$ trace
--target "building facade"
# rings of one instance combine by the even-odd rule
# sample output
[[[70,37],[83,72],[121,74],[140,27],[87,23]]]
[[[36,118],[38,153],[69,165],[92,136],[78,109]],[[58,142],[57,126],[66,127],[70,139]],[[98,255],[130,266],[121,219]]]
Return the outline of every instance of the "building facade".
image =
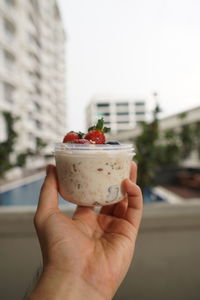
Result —
[[[105,122],[106,126],[111,128],[111,132],[115,133],[128,130],[134,128],[138,122],[145,121],[146,117],[146,109],[144,100],[122,99],[100,99],[91,101],[87,108],[86,114],[87,116],[87,125],[88,127],[96,122],[99,118],[103,117]]]
[[[46,148],[47,153],[52,147],[53,143],[60,140],[66,130],[66,110],[65,87],[65,33],[56,0],[1,0],[0,11],[0,112],[7,111],[20,118],[15,125],[18,136],[15,149],[16,153],[20,153],[29,149],[33,151],[37,148],[38,141],[41,140],[50,146]]]

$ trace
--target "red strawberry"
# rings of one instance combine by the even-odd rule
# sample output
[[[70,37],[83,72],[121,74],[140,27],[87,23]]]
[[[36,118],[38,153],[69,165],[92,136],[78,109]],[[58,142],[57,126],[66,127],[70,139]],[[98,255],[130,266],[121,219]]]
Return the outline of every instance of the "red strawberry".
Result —
[[[105,144],[106,140],[104,133],[98,130],[93,130],[89,131],[86,135],[85,138],[86,139],[91,142],[94,142],[96,144]]]
[[[85,139],[89,140],[91,143],[98,144],[105,144],[106,140],[105,134],[104,133],[108,132],[110,129],[106,127],[104,127],[104,121],[102,117],[101,119],[99,119],[96,125],[88,129],[88,133],[86,134]]]
[[[71,131],[70,132],[66,134],[63,140],[63,143],[72,142],[77,139],[80,139],[80,137],[78,133]]]
[[[90,141],[86,139],[82,139],[78,138],[80,139],[75,139],[73,142],[73,143],[78,144],[90,144]]]

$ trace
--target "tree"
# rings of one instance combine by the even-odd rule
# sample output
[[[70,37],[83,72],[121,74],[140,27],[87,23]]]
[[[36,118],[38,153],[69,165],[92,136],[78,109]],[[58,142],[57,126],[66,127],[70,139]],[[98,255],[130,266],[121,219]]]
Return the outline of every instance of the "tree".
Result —
[[[153,111],[154,118],[152,122],[151,123],[141,122],[140,125],[142,131],[140,135],[135,139],[134,143],[136,147],[136,157],[135,157],[138,164],[138,183],[142,189],[143,189],[148,186],[152,186],[154,182],[154,178],[155,170],[157,167],[157,157],[156,153],[158,152],[156,143],[159,137],[159,131],[158,129],[159,125],[157,116],[159,112],[159,108],[160,107],[156,106],[154,112]]]
[[[15,130],[15,122],[20,119],[19,118],[14,116],[9,112],[2,112],[5,121],[7,134],[7,138],[5,142],[0,143],[0,162],[1,160],[0,169],[0,178],[3,178],[6,172],[7,171],[15,167],[24,167],[26,163],[27,158],[30,156],[41,155],[42,148],[43,149],[46,145],[47,144],[43,142],[41,138],[37,137],[36,140],[36,150],[34,151],[30,149],[25,149],[25,151],[21,153],[19,153],[16,157],[16,161],[12,163],[10,157],[12,153],[15,153],[15,144],[17,140],[18,136],[17,132]]]
[[[1,162],[0,167],[0,177],[3,177],[4,173],[8,170],[10,169],[15,165],[10,162],[10,155],[14,150],[14,146],[18,135],[14,128],[14,124],[16,120],[17,121],[18,118],[13,116],[12,115],[10,112],[2,112],[3,116],[6,123],[7,136],[7,140],[1,143],[0,144],[0,158]]]
[[[173,167],[178,167],[183,159],[187,158],[194,149],[198,152],[200,158],[200,121],[193,124],[185,124],[181,122],[187,117],[186,113],[179,115],[180,123],[180,128],[171,129],[161,132],[159,126],[160,122],[158,119],[158,115],[160,111],[158,104],[153,111],[153,121],[149,123],[143,122],[140,124],[141,130],[141,134],[135,138],[134,142],[136,149],[136,160],[138,164],[138,183],[143,190],[147,187],[151,187],[155,185],[156,174],[162,169]]]

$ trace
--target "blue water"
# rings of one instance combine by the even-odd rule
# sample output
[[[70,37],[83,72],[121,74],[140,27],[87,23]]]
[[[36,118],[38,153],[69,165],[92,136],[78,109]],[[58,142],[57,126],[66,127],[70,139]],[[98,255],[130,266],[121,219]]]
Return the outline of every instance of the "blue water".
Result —
[[[156,194],[153,190],[154,189],[149,188],[145,188],[143,192],[143,199],[144,203],[162,202],[167,200],[163,198]]]
[[[42,186],[43,180],[44,179],[40,179],[40,180],[35,181],[21,186],[3,193],[0,193],[0,206],[5,206],[3,205],[9,206],[14,205],[18,206],[19,205],[23,205],[30,206],[37,205],[41,186]],[[59,197],[59,204],[71,205]]]
[[[43,178],[39,180],[35,181],[21,186],[3,193],[0,193],[0,206],[5,206],[3,205],[9,206],[14,205],[16,206],[21,205],[30,206],[37,205],[41,186],[43,182]],[[160,197],[152,192],[152,190],[148,188],[146,188],[143,195],[144,197],[144,203],[156,202],[165,200]],[[59,204],[63,205],[74,205],[64,201],[60,196],[59,198]]]

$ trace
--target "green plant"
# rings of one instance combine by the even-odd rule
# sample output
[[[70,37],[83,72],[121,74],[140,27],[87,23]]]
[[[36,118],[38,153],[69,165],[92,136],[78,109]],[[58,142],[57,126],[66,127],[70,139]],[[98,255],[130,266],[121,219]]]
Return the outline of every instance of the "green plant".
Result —
[[[185,113],[179,115],[180,123],[180,129],[171,129],[161,132],[160,127],[160,122],[158,119],[158,115],[160,111],[159,107],[156,106],[153,112],[153,121],[149,123],[144,122],[139,125],[141,128],[141,133],[135,138],[134,143],[136,147],[136,160],[138,164],[138,183],[143,190],[146,187],[150,187],[155,185],[155,180],[157,172],[161,169],[169,167],[175,167],[179,166],[181,161],[189,156],[195,148],[198,152],[200,158],[200,121],[193,124],[184,124],[183,122],[188,115]]]
[[[42,149],[46,147],[47,145],[40,137],[36,137],[36,149],[35,154],[38,155],[40,154]]]
[[[7,140],[1,143],[0,144],[0,158],[1,162],[0,167],[0,178],[2,178],[7,170],[8,170],[15,166],[14,165],[10,160],[10,154],[14,152],[14,146],[18,135],[14,128],[14,124],[18,119],[18,118],[13,116],[10,112],[2,112],[6,124],[7,136]]]
[[[27,153],[20,153],[17,157],[16,166],[23,167],[25,165],[27,157]]]
[[[3,117],[5,121],[7,134],[7,138],[5,142],[0,143],[0,178],[4,178],[5,173],[12,168],[17,167],[24,167],[26,163],[27,158],[30,156],[41,155],[41,152],[44,147],[46,147],[46,144],[41,138],[37,137],[36,140],[36,150],[34,151],[31,149],[27,149],[23,152],[18,154],[15,162],[11,162],[11,154],[15,153],[15,145],[17,141],[18,135],[15,129],[15,122],[20,119],[19,118],[14,116],[9,112],[2,112]]]
[[[194,137],[195,135],[194,143],[196,147],[198,154],[199,160],[200,158],[200,121],[197,121],[194,125]]]
[[[153,113],[154,117],[153,121],[150,123],[142,122],[138,125],[141,127],[141,134],[135,139],[134,143],[136,147],[136,160],[138,164],[138,183],[141,187],[142,189],[147,186],[152,186],[154,183],[154,178],[155,168],[157,168],[156,147],[157,147],[156,143],[159,137],[159,132],[158,127],[159,125],[157,115],[159,111],[159,107],[156,107]]]

